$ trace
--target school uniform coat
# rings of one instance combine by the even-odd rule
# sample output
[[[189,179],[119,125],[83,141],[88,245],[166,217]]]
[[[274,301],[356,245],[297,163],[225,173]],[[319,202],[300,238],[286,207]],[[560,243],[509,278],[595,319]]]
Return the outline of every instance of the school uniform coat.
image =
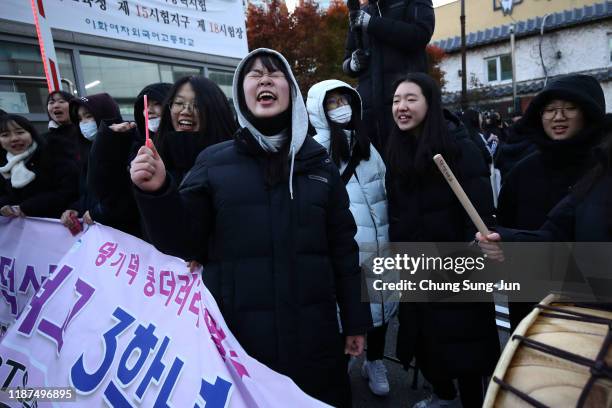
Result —
[[[400,303],[397,355],[406,367],[416,355],[417,365],[432,377],[453,378],[465,375],[485,375],[493,371],[499,355],[499,348],[493,303],[404,303]],[[389,204],[390,238],[392,242],[468,242],[474,239],[475,228],[459,202],[443,177],[435,173],[427,179],[414,179],[408,182],[387,169],[387,188]],[[491,225],[493,212],[492,195],[488,169],[478,149],[469,138],[466,130],[457,118],[445,111],[450,135],[455,141],[460,156],[453,171],[475,207],[487,224]]]

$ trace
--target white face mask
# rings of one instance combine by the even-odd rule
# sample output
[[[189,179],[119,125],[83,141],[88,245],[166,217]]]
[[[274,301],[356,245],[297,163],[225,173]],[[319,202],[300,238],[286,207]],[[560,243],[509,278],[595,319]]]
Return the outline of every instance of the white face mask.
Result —
[[[149,119],[148,123],[148,127],[151,132],[157,132],[158,129],[160,124],[161,118],[152,118],[154,119]]]
[[[90,122],[80,123],[79,125],[81,132],[85,138],[91,141],[94,139],[97,133],[97,126],[95,121],[88,121]]]
[[[341,124],[345,124],[351,121],[352,115],[352,111],[351,106],[345,105],[329,111],[328,110],[328,115],[331,120],[336,123]]]

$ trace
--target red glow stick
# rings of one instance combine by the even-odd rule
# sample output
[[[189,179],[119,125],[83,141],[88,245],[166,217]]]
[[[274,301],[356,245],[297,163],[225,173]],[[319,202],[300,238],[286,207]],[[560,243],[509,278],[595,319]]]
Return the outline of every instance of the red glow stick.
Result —
[[[149,134],[149,124],[148,103],[148,98],[146,94],[144,96],[144,105],[145,125],[145,137],[146,135],[145,141],[145,145],[150,148],[151,148],[152,144]]]

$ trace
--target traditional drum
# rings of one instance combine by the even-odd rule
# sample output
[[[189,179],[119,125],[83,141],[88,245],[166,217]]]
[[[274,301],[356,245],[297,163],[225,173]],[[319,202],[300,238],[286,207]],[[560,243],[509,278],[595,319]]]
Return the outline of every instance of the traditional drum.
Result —
[[[549,295],[520,323],[503,352],[490,383],[483,407],[612,407],[612,311],[599,309],[597,305],[583,305],[562,299],[559,295]]]

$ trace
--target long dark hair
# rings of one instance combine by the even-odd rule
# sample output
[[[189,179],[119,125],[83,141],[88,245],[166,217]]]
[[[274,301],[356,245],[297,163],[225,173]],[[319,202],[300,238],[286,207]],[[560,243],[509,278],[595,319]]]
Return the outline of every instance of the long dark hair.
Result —
[[[36,142],[40,147],[44,142],[30,121],[24,117],[19,115],[11,114],[7,114],[3,115],[0,115],[0,132],[4,132],[9,130],[8,126],[11,122],[15,122],[19,126],[31,134],[32,140]],[[6,150],[0,146],[0,152],[2,153],[0,157],[0,161],[4,161],[6,157]]]
[[[194,90],[196,102],[198,106],[199,120],[200,127],[199,132],[205,140],[204,146],[209,146],[230,139],[237,127],[228,99],[216,83],[202,76],[188,76],[178,79],[170,90],[164,104],[159,129],[155,136],[154,134],[153,140],[159,152],[163,158],[164,152],[164,140],[169,132],[175,131],[172,124],[171,113],[170,111],[172,102],[177,92],[184,84],[189,83]]]
[[[437,171],[432,159],[434,155],[441,153],[452,168],[457,154],[454,143],[449,136],[442,106],[440,89],[438,85],[429,75],[422,73],[409,73],[395,82],[392,89],[396,91],[400,84],[407,82],[416,84],[420,89],[426,100],[428,108],[426,115],[421,124],[419,134],[412,132],[402,132],[395,122],[387,144],[387,158],[389,170],[402,176],[409,177],[429,175]]]
[[[349,91],[352,98],[351,105],[352,113],[351,120],[347,126],[338,124],[331,120],[326,109],[324,111],[330,130],[330,148],[331,158],[338,167],[342,164],[340,163],[349,161],[351,155],[355,155],[359,161],[364,160],[369,160],[370,156],[370,140],[362,123],[361,112],[361,105],[356,92],[343,87],[328,90],[327,94],[334,91],[340,92],[345,91]],[[356,141],[351,153],[344,131],[345,130],[352,130]]]

